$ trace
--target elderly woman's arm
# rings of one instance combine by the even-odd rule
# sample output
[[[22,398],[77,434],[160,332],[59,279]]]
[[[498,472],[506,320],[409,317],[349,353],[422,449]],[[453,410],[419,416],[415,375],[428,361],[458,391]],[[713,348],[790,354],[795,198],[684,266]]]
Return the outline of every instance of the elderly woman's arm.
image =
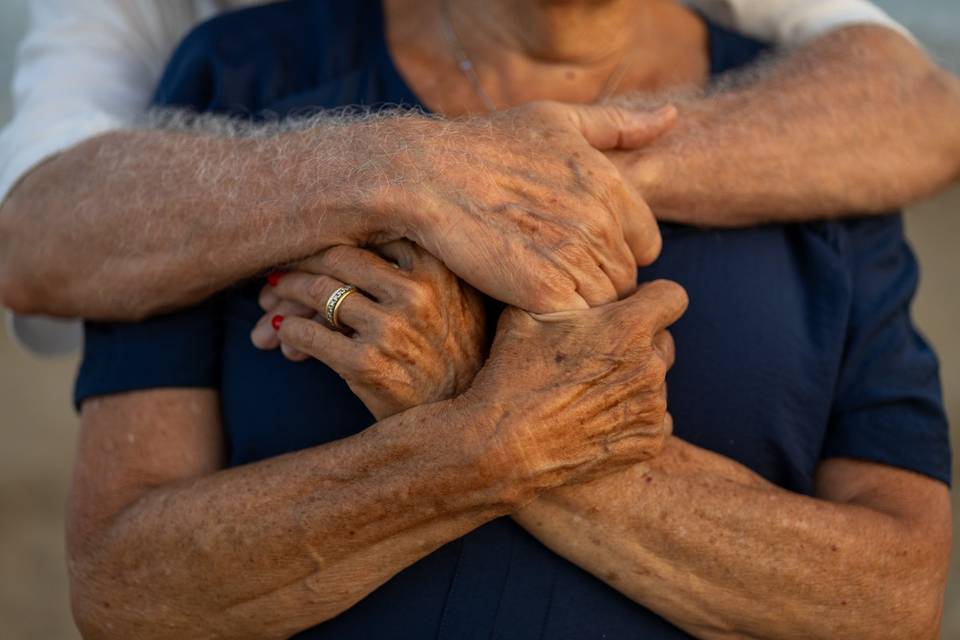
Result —
[[[89,638],[284,638],[339,614],[408,565],[492,518],[511,512],[546,489],[612,472],[657,454],[666,436],[664,364],[650,345],[651,337],[683,311],[684,297],[677,285],[656,283],[621,302],[540,322],[513,308],[505,313],[489,360],[466,393],[455,399],[422,405],[383,420],[350,438],[224,471],[218,400],[212,390],[175,389],[140,391],[85,401],[68,526],[68,550],[74,612],[81,630]],[[357,349],[358,344],[313,322],[285,326],[287,337],[325,353]],[[595,355],[611,350],[600,362]]]
[[[875,26],[854,26],[827,34],[774,61],[737,74],[739,80],[699,98],[662,97],[679,103],[681,115],[673,131],[643,150],[617,154],[622,172],[643,194],[659,219],[708,226],[742,226],[766,222],[818,219],[852,213],[882,212],[902,207],[939,190],[960,177],[960,80],[934,63],[921,49],[894,30]]]
[[[584,485],[565,487],[541,497],[513,517],[550,548],[698,638],[914,638],[937,638],[950,546],[949,490],[941,483],[907,471],[845,459],[826,460],[817,472],[817,497],[806,497],[778,488],[732,460],[671,437],[662,454],[652,461]]]
[[[76,471],[69,510],[68,545],[73,610],[78,626],[86,638],[282,638],[339,614],[407,565],[509,508],[502,487],[490,486],[466,448],[449,440],[449,423],[466,423],[448,406],[423,407],[377,425],[354,438],[240,468],[222,471],[222,438],[215,392],[200,390],[156,390],[89,401],[84,405]]]

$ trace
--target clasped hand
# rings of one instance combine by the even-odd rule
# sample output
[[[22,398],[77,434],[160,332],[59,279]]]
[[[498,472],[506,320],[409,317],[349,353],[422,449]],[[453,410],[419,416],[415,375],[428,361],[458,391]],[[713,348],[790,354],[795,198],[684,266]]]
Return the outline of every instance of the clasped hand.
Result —
[[[674,346],[667,328],[686,310],[686,295],[680,286],[666,281],[647,283],[626,299],[595,308],[536,315],[511,307],[503,313],[487,359],[486,322],[479,294],[450,273],[437,259],[411,243],[399,240],[372,251],[338,246],[304,262],[261,292],[260,302],[266,313],[252,333],[254,344],[265,349],[281,347],[291,359],[317,358],[338,372],[378,420],[417,405],[458,397],[481,427],[469,441],[480,449],[495,477],[523,480],[547,486],[601,475],[656,455],[673,426],[667,409],[665,376],[674,359]],[[344,300],[339,315],[342,330],[327,325],[323,311],[329,296],[345,282],[361,289]],[[279,331],[274,331],[272,319],[282,314]]]

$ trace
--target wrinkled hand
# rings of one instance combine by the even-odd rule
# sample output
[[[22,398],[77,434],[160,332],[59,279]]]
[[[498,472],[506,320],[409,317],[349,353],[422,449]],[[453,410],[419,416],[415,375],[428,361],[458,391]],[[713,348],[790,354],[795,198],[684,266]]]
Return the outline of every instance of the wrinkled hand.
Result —
[[[636,293],[621,301],[588,310],[535,315],[512,308],[502,316],[489,360],[474,380],[474,384],[458,401],[476,406],[475,414],[490,416],[491,424],[466,432],[470,444],[483,450],[491,477],[531,483],[544,489],[575,481],[583,481],[656,456],[673,426],[667,407],[665,376],[675,357],[672,338],[665,328],[681,316],[688,302],[681,286],[664,280],[642,285]]]
[[[378,420],[419,405],[455,397],[467,388],[486,356],[484,308],[479,294],[451,273],[437,259],[409,241],[395,241],[374,251],[344,246],[333,247],[299,264],[296,271],[284,275],[274,286],[267,285],[261,294],[261,306],[268,312],[255,327],[251,337],[257,347],[268,349],[281,345],[290,359],[318,358],[340,374]],[[351,284],[361,289],[343,300],[338,313],[338,321],[349,329],[349,336],[325,325],[323,310],[330,295],[343,284]],[[271,325],[276,314],[284,317],[278,333]]]
[[[659,231],[648,206],[605,156],[603,150],[638,148],[650,142],[671,126],[676,114],[672,106],[650,114],[611,106],[566,105],[552,102],[538,102],[483,118],[447,121],[414,121],[391,142],[407,150],[393,155],[396,174],[406,181],[395,193],[406,194],[401,209],[421,212],[417,223],[404,232],[467,282],[495,298],[530,311],[549,312],[581,308],[610,302],[635,290],[637,264],[648,265],[658,256],[661,243]]]

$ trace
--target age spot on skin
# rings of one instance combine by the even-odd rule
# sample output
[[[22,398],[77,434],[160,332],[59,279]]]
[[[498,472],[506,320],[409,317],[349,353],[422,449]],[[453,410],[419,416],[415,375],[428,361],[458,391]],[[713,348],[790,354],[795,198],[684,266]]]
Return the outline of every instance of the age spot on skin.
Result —
[[[581,192],[587,191],[582,172],[577,162],[573,158],[569,158],[565,161],[567,166],[570,170],[572,174],[575,189]]]
[[[555,363],[559,363],[563,362],[566,358],[566,354],[563,353],[558,351],[555,355],[554,359]]]

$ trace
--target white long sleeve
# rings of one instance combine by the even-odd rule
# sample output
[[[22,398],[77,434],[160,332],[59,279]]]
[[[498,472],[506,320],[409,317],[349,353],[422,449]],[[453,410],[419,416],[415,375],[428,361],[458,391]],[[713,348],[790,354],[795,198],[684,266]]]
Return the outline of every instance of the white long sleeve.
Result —
[[[220,7],[211,1],[175,0],[31,0],[28,31],[18,50],[13,85],[14,117],[0,133],[0,202],[22,175],[46,158],[100,133],[125,126],[145,107],[173,48],[193,25],[214,13]]]
[[[685,0],[686,4],[700,11],[718,23],[743,34],[785,48],[795,47],[835,29],[856,24],[875,24],[891,28],[913,40],[912,35],[884,11],[867,0]]]

